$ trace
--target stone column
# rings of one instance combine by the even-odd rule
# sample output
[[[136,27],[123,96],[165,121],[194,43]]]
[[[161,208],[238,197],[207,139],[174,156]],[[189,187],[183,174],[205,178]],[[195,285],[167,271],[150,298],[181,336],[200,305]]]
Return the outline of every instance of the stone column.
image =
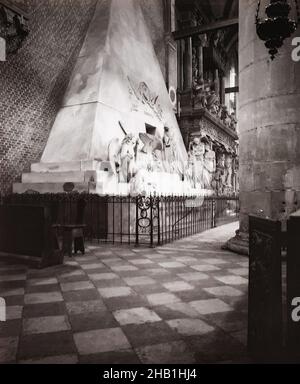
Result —
[[[238,183],[238,179],[237,168],[238,170],[237,163],[238,161],[236,155],[233,160],[233,191],[235,195],[239,190]]]
[[[177,89],[178,85],[178,72],[177,74],[178,53],[177,44],[173,37],[172,33],[175,29],[175,0],[166,0],[165,3],[164,17],[165,29],[165,56],[166,78],[166,83],[168,90],[171,86]]]
[[[300,194],[300,63],[293,62],[291,58],[292,47],[290,39],[285,40],[283,46],[275,59],[271,61],[263,42],[257,36],[253,19],[257,5],[257,0],[240,0],[239,47],[239,82],[240,86],[239,101],[240,163],[239,173],[241,210],[240,219],[240,230],[237,237],[229,241],[228,248],[243,253],[248,253],[247,237],[249,221],[248,215],[258,213],[271,218],[285,220],[292,211],[299,207]],[[293,36],[300,36],[300,28]]]
[[[6,61],[6,40],[4,38],[0,37],[0,62],[2,62]]]
[[[214,74],[214,79],[215,89],[216,95],[220,96],[220,86],[219,71],[218,69],[215,69]]]
[[[187,90],[192,88],[192,70],[193,72],[192,63],[192,38],[190,37],[185,39],[185,43],[184,62],[184,89]]]
[[[222,105],[225,104],[225,78],[221,72],[220,74],[220,102]]]
[[[203,78],[203,47],[199,44],[197,47],[197,52],[198,66],[199,76]]]
[[[179,83],[178,85],[180,90],[183,91],[184,87],[184,40],[179,40],[178,44],[177,42],[179,48],[178,51],[178,63],[179,63],[178,67],[179,79]]]

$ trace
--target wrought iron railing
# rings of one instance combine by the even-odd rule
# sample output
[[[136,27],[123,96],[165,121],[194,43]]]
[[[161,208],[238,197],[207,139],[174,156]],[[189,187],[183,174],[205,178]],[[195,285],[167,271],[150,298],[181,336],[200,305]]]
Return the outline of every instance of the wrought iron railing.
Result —
[[[51,210],[53,224],[64,224],[78,223],[78,201],[85,200],[85,207],[82,220],[86,226],[85,233],[86,238],[91,241],[155,246],[169,243],[179,239],[193,235],[237,219],[239,212],[239,202],[238,197],[179,197],[175,196],[163,197],[152,196],[148,197],[140,196],[103,196],[88,194],[14,194],[3,197],[2,204],[49,205]]]

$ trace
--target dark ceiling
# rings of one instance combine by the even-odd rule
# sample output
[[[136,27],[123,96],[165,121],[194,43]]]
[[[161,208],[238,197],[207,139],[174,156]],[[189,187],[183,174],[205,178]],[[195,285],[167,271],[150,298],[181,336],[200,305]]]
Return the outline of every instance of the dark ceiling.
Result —
[[[203,13],[210,21],[229,19],[238,17],[238,0],[196,0],[196,2]]]
[[[201,24],[211,24],[217,21],[232,19],[238,18],[239,14],[239,0],[176,0],[176,5],[177,9],[181,12],[183,11],[196,10],[201,20]],[[238,35],[238,25],[231,26],[233,27],[226,28],[224,38],[224,47],[229,54],[237,51]]]
[[[176,0],[176,7],[180,10],[197,9],[203,18],[205,22],[213,22],[213,21],[230,19],[238,17],[238,8],[239,0]]]

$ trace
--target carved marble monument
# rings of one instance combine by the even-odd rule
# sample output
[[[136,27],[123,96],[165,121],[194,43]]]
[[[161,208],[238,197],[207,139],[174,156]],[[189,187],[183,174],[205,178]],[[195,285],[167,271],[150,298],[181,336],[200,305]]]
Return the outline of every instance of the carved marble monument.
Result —
[[[103,194],[154,193],[163,194],[202,194],[200,180],[190,181],[187,170],[188,156],[173,110],[165,83],[140,6],[135,0],[99,0],[91,23],[71,78],[60,110],[57,116],[40,162],[31,166],[31,172],[22,175],[22,183],[14,184],[14,192],[21,193],[28,191],[60,193],[66,189],[66,183],[73,191]]]

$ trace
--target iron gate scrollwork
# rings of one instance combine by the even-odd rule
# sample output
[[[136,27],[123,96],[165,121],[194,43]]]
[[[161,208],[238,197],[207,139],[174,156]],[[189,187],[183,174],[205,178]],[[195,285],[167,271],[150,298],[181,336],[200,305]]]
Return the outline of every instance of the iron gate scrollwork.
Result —
[[[143,243],[146,237],[148,237],[150,242],[150,246],[153,246],[156,238],[159,245],[160,241],[159,216],[159,207],[160,201],[159,197],[151,196],[138,196],[136,199],[136,244],[138,244],[142,241]]]

